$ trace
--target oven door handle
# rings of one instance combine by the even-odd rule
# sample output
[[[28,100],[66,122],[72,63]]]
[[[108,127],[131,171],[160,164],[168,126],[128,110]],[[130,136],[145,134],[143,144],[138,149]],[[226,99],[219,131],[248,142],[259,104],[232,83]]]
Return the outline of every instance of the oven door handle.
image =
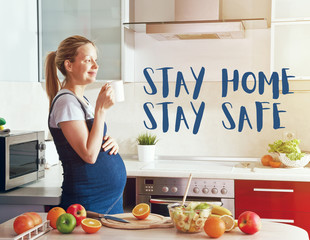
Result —
[[[179,201],[174,200],[162,199],[152,199],[152,197],[149,201],[152,205],[152,203],[155,204],[161,204],[166,205],[171,203],[175,203]],[[207,201],[208,203],[221,206],[224,204],[220,201]]]
[[[157,199],[150,199],[149,202],[152,203],[157,204],[161,204],[166,205],[171,203],[175,203],[178,201],[172,200]]]

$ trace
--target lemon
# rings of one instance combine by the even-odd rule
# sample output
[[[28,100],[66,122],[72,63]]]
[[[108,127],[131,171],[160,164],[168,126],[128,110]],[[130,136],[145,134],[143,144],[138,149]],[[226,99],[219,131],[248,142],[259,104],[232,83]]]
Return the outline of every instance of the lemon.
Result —
[[[228,232],[235,228],[235,221],[233,217],[229,215],[223,215],[219,218],[222,219],[224,221],[226,229],[225,231]]]

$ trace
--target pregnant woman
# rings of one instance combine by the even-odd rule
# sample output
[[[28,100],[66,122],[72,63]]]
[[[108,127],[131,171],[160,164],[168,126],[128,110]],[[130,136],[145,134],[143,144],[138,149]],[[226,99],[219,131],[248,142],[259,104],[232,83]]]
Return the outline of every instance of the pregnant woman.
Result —
[[[84,91],[87,86],[95,81],[98,69],[97,58],[97,51],[93,42],[81,36],[73,36],[67,38],[61,42],[57,50],[49,53],[46,59],[46,89],[50,104],[50,109],[48,123],[57,151],[63,167],[63,175],[62,194],[60,207],[66,209],[70,204],[78,203],[82,205],[88,210],[106,214],[123,213],[123,192],[126,181],[126,170],[122,159],[118,153],[119,148],[114,139],[107,135],[107,127],[105,123],[105,118],[108,110],[114,103],[114,94],[113,90],[109,84],[105,84],[101,89],[97,98],[95,107],[94,109],[84,95]],[[57,75],[57,68],[64,76],[65,80],[61,83]]]

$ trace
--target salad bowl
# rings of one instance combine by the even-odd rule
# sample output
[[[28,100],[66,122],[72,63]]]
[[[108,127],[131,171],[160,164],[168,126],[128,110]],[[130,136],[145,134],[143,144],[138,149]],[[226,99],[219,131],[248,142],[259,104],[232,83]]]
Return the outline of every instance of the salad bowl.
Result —
[[[291,159],[287,157],[285,153],[278,153],[279,157],[279,160],[287,167],[296,168],[300,168],[305,166],[309,163],[310,159],[310,154],[306,154],[299,160],[291,160]]]
[[[181,232],[190,233],[195,233],[200,232],[203,230],[205,222],[210,215],[211,213],[212,207],[210,204],[206,203],[195,202],[191,202],[189,203],[185,203],[183,207],[181,203],[173,203],[168,205],[168,208],[171,219],[176,229]]]
[[[282,164],[286,166],[287,167],[296,168],[300,168],[305,166],[309,163],[310,159],[310,154],[303,153],[299,147],[300,141],[299,139],[293,139],[286,141],[278,140],[273,143],[274,144],[269,144],[269,148],[270,148],[268,151],[275,160],[282,162]]]

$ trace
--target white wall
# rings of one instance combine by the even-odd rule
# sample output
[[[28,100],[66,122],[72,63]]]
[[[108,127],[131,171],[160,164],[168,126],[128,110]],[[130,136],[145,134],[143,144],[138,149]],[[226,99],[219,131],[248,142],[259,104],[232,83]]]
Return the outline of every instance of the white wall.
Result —
[[[136,146],[135,139],[139,133],[147,131],[142,121],[149,123],[143,108],[144,102],[152,102],[156,107],[151,111],[158,124],[158,129],[151,131],[159,136],[160,140],[157,146],[157,155],[184,156],[221,156],[244,157],[259,157],[267,151],[268,144],[282,137],[284,132],[294,132],[301,141],[301,148],[309,150],[310,141],[308,121],[309,117],[310,93],[298,93],[282,96],[275,100],[271,98],[270,88],[266,90],[264,95],[260,95],[256,92],[252,94],[247,94],[239,90],[237,94],[230,91],[227,98],[222,98],[221,68],[227,67],[231,70],[238,69],[240,73],[247,71],[257,72],[262,71],[269,75],[270,57],[270,30],[248,31],[246,38],[237,40],[206,40],[172,41],[160,42],[140,33],[135,35],[135,63],[133,67],[136,83],[125,83],[125,102],[118,103],[107,113],[108,133],[116,138],[120,145],[120,152],[124,154],[136,154]],[[45,130],[47,135],[47,125],[48,103],[43,84],[39,83],[13,82],[0,82],[0,117],[4,117],[7,121],[7,128],[22,130]],[[190,65],[199,70],[202,66],[206,68],[206,80],[203,84],[199,98],[193,104],[198,107],[203,100],[206,105],[201,125],[198,134],[192,134],[193,121],[195,116],[190,104],[192,100],[182,88],[180,97],[174,98],[176,70],[184,73],[185,81],[190,93],[192,93],[195,83],[189,70]],[[171,95],[164,99],[159,92],[154,96],[147,95],[144,91],[144,86],[148,87],[142,73],[145,67],[159,68],[169,66],[174,68],[169,78],[171,81],[169,85]],[[272,115],[270,110],[264,114],[264,126],[261,132],[256,132],[256,124],[255,101],[275,102],[280,103],[279,109],[287,111],[280,115],[281,123],[284,129],[274,130],[272,124]],[[227,100],[233,105],[232,115],[236,121],[241,105],[246,107],[253,129],[246,124],[241,133],[236,130],[228,130],[223,127],[222,121],[227,121],[220,105]],[[154,104],[165,101],[175,102],[169,108],[169,119],[170,127],[167,133],[162,132],[162,111],[159,105]],[[175,132],[174,128],[177,105],[182,107],[190,128],[189,131],[182,122],[180,132]],[[87,88],[86,95],[94,105],[98,93],[103,83],[97,82]],[[158,74],[156,84],[157,88],[161,91],[162,83]],[[100,69],[104,70],[104,66]]]
[[[163,133],[161,127],[161,109],[156,107],[153,113],[158,124],[158,128],[154,131],[160,138],[157,148],[157,155],[184,156],[220,156],[243,157],[259,157],[266,152],[268,144],[281,137],[284,131],[294,131],[302,141],[301,148],[309,150],[310,138],[309,134],[310,128],[307,120],[309,116],[307,109],[310,105],[310,98],[309,93],[296,93],[289,96],[282,96],[277,100],[272,100],[269,92],[262,96],[255,94],[248,95],[244,93],[232,94],[225,101],[221,96],[221,82],[205,82],[202,87],[200,96],[197,101],[203,101],[207,104],[199,132],[195,135],[181,124],[181,131],[177,133],[174,130],[176,106],[182,106],[191,129],[192,127],[194,115],[189,103],[192,98],[184,94],[176,100],[173,96],[166,99],[175,103],[169,107],[170,128],[167,133]],[[48,102],[43,87],[38,83],[0,83],[0,116],[7,120],[7,126],[13,129],[38,130],[47,130],[47,114]],[[126,83],[125,88],[125,102],[117,103],[107,114],[108,134],[112,135],[119,142],[121,154],[136,154],[135,136],[146,130],[143,124],[143,120],[148,121],[142,107],[145,102],[150,101],[155,104],[164,100],[159,96],[149,96],[145,94],[143,88],[146,83]],[[281,108],[287,111],[281,118],[281,124],[287,128],[280,130],[273,130],[271,113],[266,111],[263,130],[258,134],[256,128],[254,101],[281,102]],[[246,124],[244,132],[230,131],[223,128],[222,121],[227,121],[221,109],[221,104],[227,100],[234,106],[233,116],[237,116],[241,105],[246,106],[254,130],[251,130]],[[86,90],[86,95],[94,105],[94,103],[102,83],[95,83]],[[194,87],[194,81],[187,84],[190,93]],[[171,91],[174,92],[174,83],[170,83]],[[159,83],[155,84],[160,87]]]
[[[47,126],[48,100],[43,88],[43,84],[36,82],[0,82],[0,116],[6,119],[7,124],[4,126],[13,130],[45,130],[47,136]]]

